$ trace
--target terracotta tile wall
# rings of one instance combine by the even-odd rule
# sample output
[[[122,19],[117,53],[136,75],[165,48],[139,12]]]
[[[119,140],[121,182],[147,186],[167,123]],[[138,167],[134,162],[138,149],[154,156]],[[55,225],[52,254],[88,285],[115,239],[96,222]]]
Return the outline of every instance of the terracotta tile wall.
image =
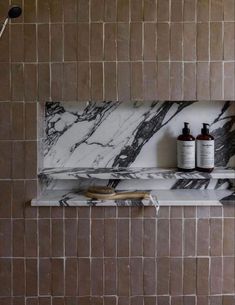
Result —
[[[36,194],[37,103],[47,100],[63,101],[84,100],[175,99],[234,99],[234,0],[228,0],[157,0],[63,0],[16,0],[23,8],[24,14],[7,28],[0,42],[0,305],[115,305],[156,305],[177,304],[194,305],[230,305],[234,305],[234,207],[218,208],[180,208],[162,209],[160,217],[156,222],[152,209],[121,208],[95,209],[30,208],[28,203]],[[0,4],[0,19],[3,20],[12,1],[2,0]]]

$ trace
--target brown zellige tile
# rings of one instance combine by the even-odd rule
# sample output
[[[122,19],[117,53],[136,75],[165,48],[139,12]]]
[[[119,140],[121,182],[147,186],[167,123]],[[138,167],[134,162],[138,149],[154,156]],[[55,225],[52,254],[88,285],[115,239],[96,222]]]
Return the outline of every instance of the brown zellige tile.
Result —
[[[90,49],[90,53],[91,61],[94,61],[103,60],[103,25],[100,23],[92,23],[91,26],[91,38]]]
[[[198,0],[197,5],[197,20],[202,22],[203,21],[208,21],[209,19],[209,2],[211,1],[207,0]]]
[[[234,60],[235,50],[235,22],[225,22],[224,25],[224,41],[223,45],[224,49],[224,59],[227,60]]]
[[[130,28],[130,59],[133,60],[141,60],[142,58],[143,53],[142,46],[142,26],[143,26],[141,22],[134,22],[136,23],[131,23]]]
[[[91,66],[91,96],[92,100],[97,101],[102,101],[103,99],[103,67],[102,63],[92,63]]]
[[[91,0],[90,3],[91,19],[91,21],[95,21],[95,22],[99,21],[103,21],[104,19],[104,5],[105,1],[103,0]]]
[[[11,158],[8,157],[11,156],[12,149],[12,145],[11,142],[5,141],[0,143],[0,178],[7,179],[11,178]]]
[[[63,100],[68,101],[75,101],[77,98],[77,64],[75,63],[64,63],[63,76]]]
[[[235,66],[234,62],[225,62],[224,65],[224,99],[233,100],[235,99]]]
[[[117,24],[115,23],[106,23],[104,26],[104,56],[105,60],[116,60],[117,42]]]
[[[65,295],[70,296],[77,296],[78,290],[77,292],[78,286],[77,280],[78,278],[78,263],[77,258],[67,258],[65,262]]]
[[[37,296],[38,294],[38,285],[37,266],[37,259],[27,259],[25,263],[26,269],[26,296]]]
[[[130,99],[130,63],[126,62],[119,62],[118,65],[118,71],[117,69],[118,77],[118,100],[123,101],[129,101]]]
[[[130,35],[130,30],[129,23],[118,23],[117,26],[117,59],[120,60],[129,60],[129,53]]]
[[[11,49],[11,62],[20,62],[24,61],[24,45],[23,40],[24,42],[24,29],[22,24],[12,24],[10,25],[11,29],[11,36],[10,34],[11,39],[10,40],[11,46],[10,51]]]
[[[49,25],[47,24],[39,24],[38,27],[38,61],[43,62],[48,62],[50,57],[49,46],[49,35],[50,37],[49,29]]]
[[[25,64],[24,67],[24,95],[25,101],[35,101],[37,98],[37,66],[34,64]]]
[[[200,295],[208,295],[209,293],[209,287],[208,283],[209,275],[209,258],[197,258],[197,294]]]
[[[63,34],[63,29],[62,24],[51,24],[50,43],[51,55],[50,53],[51,61],[62,61],[63,53],[63,41],[61,38]]]
[[[211,257],[210,274],[210,293],[214,295],[214,294],[218,294],[218,295],[222,293],[222,258],[220,257],[213,257],[212,259]]]
[[[185,295],[190,294],[195,294],[196,290],[196,275],[197,277],[196,268],[196,259],[194,258],[184,258],[184,264],[183,271],[184,269],[183,278],[183,292]]]
[[[104,91],[104,99],[107,100],[113,100],[113,101],[117,100],[117,80],[116,82],[117,74],[116,63],[114,62],[105,62],[104,65],[104,82],[105,86]]]
[[[104,261],[104,294],[107,295],[115,295],[116,291],[117,279],[117,260],[113,258],[105,258]]]
[[[11,129],[13,129],[13,127],[11,127],[11,118],[13,116],[12,113],[12,106],[10,103],[1,102],[0,105],[0,139],[3,140],[10,140],[11,138]],[[15,104],[12,105],[17,105],[16,106],[15,108],[14,106],[15,114],[17,113],[15,112],[20,113],[16,110],[21,110],[17,106],[19,103]],[[18,116],[14,115],[13,121],[12,123],[14,123],[17,119]],[[18,121],[22,122],[22,118]],[[15,130],[16,132],[18,131],[16,130]]]
[[[77,44],[78,36],[78,31],[77,24],[65,24],[64,27],[64,60],[67,61],[76,61],[77,59],[77,54],[78,42]]]
[[[152,100],[157,99],[157,67],[155,62],[145,62],[143,68],[143,80],[144,100]]]
[[[129,1],[131,0],[117,0],[117,20],[120,21],[129,21]]]
[[[115,0],[108,0],[110,1],[105,1],[104,16],[105,21],[108,22],[115,22],[117,19],[117,1]]]
[[[77,78],[78,82],[77,88],[78,86],[78,101],[90,100],[90,66],[88,62],[78,62],[78,74]]]
[[[169,294],[169,287],[170,269],[170,259],[166,257],[162,257],[164,258],[157,258],[157,294],[160,295]]]
[[[157,1],[157,20],[160,22],[169,21],[169,3],[171,2],[164,0],[161,0]]]
[[[0,297],[2,296],[6,297],[11,295],[11,276],[12,268],[11,259],[5,258],[0,258],[0,271],[1,269],[0,278]],[[3,301],[3,305],[7,305],[9,304],[9,300],[7,298],[8,303],[4,303],[4,298]]]
[[[64,294],[64,285],[65,287],[64,278],[64,260],[62,259],[52,259],[51,265],[52,275],[52,295],[57,296],[63,296]]]
[[[155,0],[147,0],[149,1],[144,1],[144,21],[155,21],[157,17],[157,4]]]
[[[90,38],[89,23],[79,23],[77,26],[77,36],[78,34],[77,41],[78,45],[77,46],[77,53],[78,51],[77,57],[79,61],[82,61],[89,60],[89,52]]]
[[[78,21],[79,22],[88,22],[89,20],[89,2],[86,0],[78,0],[77,5]]]
[[[222,22],[212,22],[210,25],[210,58],[212,61],[215,60],[222,60],[223,58],[223,51],[222,26]]]
[[[51,293],[51,260],[48,258],[42,258],[44,259],[39,259],[39,291],[40,295],[50,295]]]

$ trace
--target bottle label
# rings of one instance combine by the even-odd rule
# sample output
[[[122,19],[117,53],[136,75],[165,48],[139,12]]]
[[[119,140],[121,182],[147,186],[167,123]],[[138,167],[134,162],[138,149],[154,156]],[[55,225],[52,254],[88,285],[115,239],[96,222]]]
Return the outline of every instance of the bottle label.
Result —
[[[183,141],[177,140],[177,162],[178,168],[187,169],[194,169],[195,167],[195,141]]]
[[[211,141],[205,140],[198,140],[197,143],[197,166],[201,168],[213,168],[214,166],[214,140],[209,140]]]

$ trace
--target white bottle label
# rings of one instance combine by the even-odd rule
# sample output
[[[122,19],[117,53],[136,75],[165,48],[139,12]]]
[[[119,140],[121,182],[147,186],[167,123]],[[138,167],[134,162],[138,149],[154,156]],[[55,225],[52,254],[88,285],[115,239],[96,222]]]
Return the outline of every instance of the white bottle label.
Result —
[[[178,168],[187,169],[194,169],[195,167],[195,141],[183,141],[177,140],[177,160]]]
[[[197,140],[197,166],[201,168],[213,168],[214,166],[214,140]]]

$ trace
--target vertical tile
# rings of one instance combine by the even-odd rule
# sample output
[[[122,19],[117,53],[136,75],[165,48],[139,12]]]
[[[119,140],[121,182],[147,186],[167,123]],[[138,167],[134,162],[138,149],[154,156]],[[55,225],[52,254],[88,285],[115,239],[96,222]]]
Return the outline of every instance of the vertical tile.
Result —
[[[226,294],[233,294],[234,292],[234,257],[223,257],[223,293]]]
[[[113,101],[117,100],[117,81],[116,76],[117,78],[116,63],[114,62],[105,62],[104,65],[104,98],[107,102],[107,100],[111,100]]]
[[[233,0],[225,0],[223,1],[224,7],[224,21],[234,21],[235,8],[235,4]]]
[[[222,258],[220,257],[213,257],[211,258],[210,273],[210,294],[215,294],[219,295],[222,294]]]
[[[160,61],[167,61],[169,60],[170,52],[170,35],[169,24],[167,23],[158,23],[157,26],[157,59]]]
[[[183,91],[184,100],[196,100],[196,64],[194,63],[184,63],[184,81],[183,79],[184,87],[184,93]]]
[[[8,257],[12,256],[12,236],[11,238],[12,233],[12,229],[11,220],[9,219],[0,219],[0,257]]]
[[[170,291],[171,295],[182,295],[183,291],[182,282],[183,284],[183,273],[182,275],[183,269],[182,258],[171,258],[170,261]]]
[[[91,19],[91,21],[95,21],[95,22],[99,21],[103,21],[104,19],[104,0],[91,0],[90,3]]]
[[[1,269],[0,276],[0,296],[9,296],[11,295],[12,287],[11,276],[12,268],[11,259],[6,258],[2,259],[1,257],[0,262],[0,271]],[[10,303],[6,303],[6,305],[8,304]]]
[[[50,53],[51,61],[62,61],[64,49],[63,42],[63,29],[62,24],[51,24],[50,43],[50,49],[51,49]]]
[[[143,256],[143,223],[142,219],[131,219],[131,256]]]
[[[92,219],[91,226],[91,256],[94,257],[103,257],[104,251],[104,220],[102,219]]]
[[[182,256],[182,241],[183,237],[182,228],[182,220],[176,219],[171,219],[170,222],[170,256]]]
[[[182,48],[183,42],[182,44],[183,36],[183,25],[180,23],[171,23],[170,40],[170,57],[172,61],[181,61],[182,59]]]
[[[118,100],[121,101],[129,101],[130,99],[130,64],[127,62],[119,62],[118,65],[118,71],[117,69],[118,77]]]
[[[12,24],[10,25],[11,31],[10,40],[11,46],[11,50],[10,48],[11,54],[10,53],[11,58],[11,62],[22,62],[24,59],[24,42],[23,44],[24,38],[24,29],[22,24]]]
[[[129,296],[130,292],[129,290],[130,284],[130,274],[129,259],[127,258],[118,258],[118,263],[117,267],[118,273],[118,285],[117,290],[118,296]]]
[[[105,23],[104,26],[104,59],[107,60],[116,60],[117,42],[117,24],[115,23]]]
[[[77,41],[78,44],[77,49],[78,54],[77,55],[78,60],[81,61],[89,60],[89,56],[90,52],[89,48],[90,44],[90,37],[89,24],[87,23],[78,23],[77,28],[77,33],[78,37],[76,41]]]
[[[2,103],[4,102],[0,103],[0,139],[3,140],[10,140],[11,138],[11,122],[10,122],[12,114],[12,107],[10,103]],[[15,106],[18,108],[20,107]],[[18,103],[17,104],[18,106]],[[15,119],[15,116],[14,117]]]
[[[64,18],[64,22],[76,22],[77,20],[77,0],[63,0],[63,8]]]
[[[49,22],[50,13],[49,15],[50,9],[49,4],[49,0],[44,0],[46,1],[39,1],[38,5],[37,6],[37,21],[40,23],[44,23]]]
[[[25,247],[25,256],[28,257],[36,257],[37,255],[37,241],[38,237],[37,230],[37,221],[35,220],[25,220],[25,243],[24,241]]]
[[[77,255],[77,220],[75,219],[66,219],[65,222],[65,256],[67,257],[72,256],[76,257]]]
[[[143,53],[142,46],[142,23],[140,22],[134,22],[136,23],[131,23],[130,28],[130,59],[133,60],[141,60],[142,58]]]
[[[24,255],[24,233],[25,235],[24,228],[24,220],[22,219],[14,219],[12,225],[13,234],[12,255],[15,257],[23,257]]]
[[[88,258],[79,258],[78,261],[78,271],[79,269],[78,276],[78,295],[81,296],[85,296],[90,295],[91,278],[90,271],[90,259]]]
[[[47,258],[42,258],[44,259],[39,259],[39,294],[42,295],[51,295],[51,260]]]
[[[223,255],[226,256],[233,256],[235,251],[235,231],[234,233],[235,226],[234,219],[232,218],[230,219],[226,218],[224,219],[223,228]]]
[[[171,21],[174,22],[179,22],[183,21],[183,1],[179,0],[175,0],[171,2]]]
[[[75,101],[77,98],[77,64],[75,63],[64,63],[63,68],[63,100],[68,101]]]
[[[11,99],[14,101],[23,101],[24,99],[24,78],[23,76],[24,70],[23,64],[19,63],[21,64],[16,63],[18,64],[12,64],[11,69]]]
[[[28,140],[36,140],[37,138],[37,127],[35,123],[37,119],[37,104],[35,103],[25,103],[25,115],[24,113],[25,121],[25,138]]]
[[[131,12],[131,21],[139,21],[143,20],[143,1],[141,0],[131,0],[131,4],[130,8]]]
[[[39,256],[42,257],[50,257],[51,255],[51,249],[50,245],[51,237],[50,233],[51,227],[50,220],[46,219],[39,219],[38,222],[38,230],[39,248]]]
[[[215,60],[222,60],[223,58],[223,47],[222,28],[222,22],[211,22],[210,25],[210,58],[212,61]]]
[[[130,4],[129,3],[130,0],[117,0],[117,20],[120,21],[129,21],[129,13],[130,15],[129,8]]]
[[[197,255],[200,256],[205,256],[209,255],[209,246],[210,248],[209,239],[209,220],[207,219],[200,219],[198,220],[197,229]]]
[[[183,247],[184,251],[184,256],[193,256],[195,255],[196,243],[196,221],[193,219],[185,219],[184,222],[184,243]]]
[[[35,21],[36,19],[36,2],[35,0],[31,1],[33,0],[24,0],[24,23],[30,23]]]
[[[105,219],[104,222],[104,256],[107,257],[115,257],[117,254],[117,221],[114,219]]]
[[[11,160],[9,157],[10,154],[11,156],[12,148],[11,142],[5,142],[5,141],[1,143],[0,148],[0,178],[7,179],[11,178]]]
[[[0,183],[0,191],[3,186],[4,188],[4,195],[8,203],[9,202],[11,201],[9,198],[12,196],[12,213],[12,217],[17,218],[23,218],[24,214],[25,200],[25,186],[24,181],[14,181],[12,185],[12,195],[11,194],[11,192],[10,183],[9,185],[5,183]],[[4,207],[4,212],[9,214],[10,216],[10,206],[9,204],[8,208]],[[0,215],[2,214],[0,210]]]
[[[197,26],[197,60],[200,61],[208,61],[209,59],[209,24],[207,23],[198,23]]]
[[[129,23],[118,23],[117,26],[117,57],[118,61],[121,60],[129,60],[129,50],[130,34],[130,30]]]
[[[48,64],[42,63],[44,64],[38,64],[38,97],[39,101],[44,101],[49,99],[50,97],[50,73],[49,64]]]
[[[37,296],[38,294],[38,283],[37,264],[37,260],[35,259],[27,259],[26,262],[26,296]]]
[[[77,258],[66,258],[65,263],[65,295],[70,296],[77,296],[78,282],[77,284],[78,274],[78,263]]]
[[[49,50],[49,25],[47,24],[38,24],[37,32],[38,36],[38,42],[37,46],[38,56],[38,61],[41,62],[48,62],[50,57]]]
[[[143,263],[143,294],[146,295],[155,295],[156,293],[156,259],[154,258],[144,258]]]
[[[224,25],[224,40],[223,44],[224,50],[224,59],[227,60],[234,60],[235,48],[235,23],[233,22],[225,22]],[[222,39],[221,40],[222,42]]]
[[[25,162],[24,158],[25,154],[25,146],[23,141],[16,141],[18,142],[13,142],[12,147],[12,175],[13,179],[24,179],[25,175],[24,171],[25,167]]]
[[[64,278],[64,260],[62,259],[52,259],[51,263],[52,281],[52,295],[55,296],[63,296],[64,294],[64,285],[65,287]]]
[[[27,62],[36,62],[37,55],[36,45],[37,47],[36,39],[37,41],[36,32],[36,24],[24,24],[24,45],[28,47],[26,48],[24,48],[24,61]]]
[[[9,62],[10,58],[10,46],[9,31],[9,27],[6,27],[4,33],[1,38],[0,53],[0,62]]]
[[[169,63],[165,62],[158,62],[157,71],[158,72],[157,85],[158,99],[161,100],[169,100],[170,96],[170,90],[169,92],[170,86],[169,88],[170,82],[169,67]]]
[[[115,295],[117,291],[117,260],[113,258],[105,258],[104,261],[104,294],[107,295]]]
[[[183,278],[183,294],[187,295],[188,294],[195,294],[196,290],[196,279],[197,275],[196,270],[196,259],[194,258],[184,258],[184,264],[183,271],[184,269]]]
[[[197,294],[200,295],[208,295],[209,293],[209,281],[208,283],[209,277],[209,258],[198,258],[197,261]]]
[[[89,20],[89,11],[90,5],[89,1],[83,0],[78,0],[77,5],[78,21],[81,22],[88,22]]]
[[[77,240],[78,252],[78,257],[89,257],[90,253],[90,220],[86,219],[78,219],[78,236]]]
[[[10,83],[9,64],[7,63],[0,63],[0,78],[1,86],[0,101],[6,101],[10,99]]]
[[[222,243],[223,239],[222,234],[222,219],[210,219],[210,255],[213,256],[221,256],[222,254]]]
[[[92,258],[91,263],[91,295],[99,295],[103,296],[103,259],[99,258]]]
[[[92,100],[97,101],[102,101],[103,99],[103,67],[102,63],[92,63],[91,66],[91,96]]]
[[[194,23],[184,23],[183,26],[183,59],[186,61],[192,61],[196,60],[196,24]]]
[[[77,60],[78,46],[78,29],[77,24],[71,23],[73,24],[64,24],[64,60],[67,61],[75,61]]]
[[[131,99],[132,101],[139,100],[139,101],[143,100],[143,75],[142,70],[143,72],[143,67],[141,62],[132,62],[131,65]]]
[[[25,178],[28,179],[35,179],[37,176],[37,142],[35,141],[26,141],[25,144]]]
[[[92,61],[98,61],[103,60],[103,24],[101,23],[92,23],[91,26],[91,33],[90,52],[90,57]]]
[[[143,262],[142,258],[131,258],[130,261],[130,289],[131,289],[130,293],[132,296],[139,295],[143,295]]]
[[[3,204],[1,204],[0,207],[0,218],[11,218],[15,211],[14,209],[15,197],[15,182],[11,183],[11,181],[6,181],[2,180],[0,183],[1,201],[5,203]]]
[[[158,0],[157,3],[157,20],[160,22],[169,21],[169,16],[170,10],[169,3],[171,2],[164,0]]]
[[[156,34],[157,28],[155,23],[144,23],[144,37],[143,52],[143,56],[144,60],[155,60],[156,58],[156,49],[157,45],[156,41],[157,37]]]
[[[52,63],[51,66],[51,96],[52,100],[61,100],[62,98],[63,92],[62,94],[63,84],[63,64],[61,63]]]
[[[184,1],[183,14],[183,20],[186,21],[195,21],[196,17],[196,9],[197,1],[195,0],[186,0]]]
[[[175,62],[171,62],[170,71],[170,96],[171,100],[182,100],[183,96],[183,70],[182,63]]]
[[[210,67],[210,96],[212,100],[222,100],[223,98],[223,71],[222,62],[211,62]]]
[[[211,20],[214,21],[222,21],[223,19],[223,0],[211,0]]]
[[[52,0],[54,1],[50,1],[50,21],[53,22],[62,22],[63,18],[63,0]]]
[[[90,67],[89,63],[85,62],[78,62],[78,74],[77,78],[78,82],[77,88],[78,86],[78,99],[79,101],[90,100]]]
[[[169,220],[165,219],[158,219],[157,224],[157,255],[160,256],[169,256]]]
[[[228,99],[232,100],[235,99],[235,64],[232,62],[225,62],[224,65],[224,99]]]
[[[157,295],[168,295],[169,293],[169,287],[170,269],[170,259],[166,257],[161,257],[163,258],[157,258]]]
[[[127,219],[118,219],[117,228],[117,256],[121,257],[125,257],[129,256],[129,220]]]
[[[34,64],[25,64],[24,67],[24,97],[25,101],[35,101],[37,98],[37,74],[36,65]]]
[[[209,65],[208,63],[198,62],[197,65],[197,99],[200,100],[209,100],[210,98],[210,93],[209,74]]]
[[[105,21],[108,22],[115,22],[117,19],[117,1],[115,0],[105,0],[104,17]]]
[[[208,21],[209,19],[209,0],[198,0],[197,7],[197,21],[201,22]]]
[[[157,2],[154,0],[147,0],[149,1],[144,1],[144,21],[155,21],[157,17]]]
[[[144,96],[144,100],[150,100],[157,99],[158,90],[157,89],[157,67],[155,62],[144,62],[143,69],[143,84]]]
[[[143,249],[143,256],[146,257],[155,257],[155,253],[156,249],[155,245],[156,241],[156,220],[154,219],[147,219],[145,220],[144,221],[144,230]]]

